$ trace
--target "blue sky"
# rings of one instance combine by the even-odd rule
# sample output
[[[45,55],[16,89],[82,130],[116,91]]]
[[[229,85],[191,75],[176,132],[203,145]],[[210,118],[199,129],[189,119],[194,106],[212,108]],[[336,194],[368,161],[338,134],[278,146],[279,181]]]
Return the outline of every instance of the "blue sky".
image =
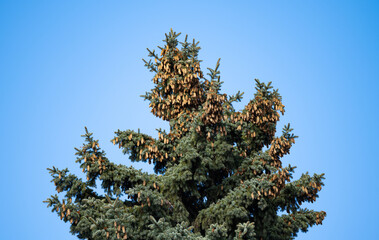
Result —
[[[3,239],[77,239],[69,233],[69,224],[64,223],[41,202],[55,192],[47,167],[69,168],[73,173],[83,176],[75,161],[74,148],[81,146],[84,126],[88,127],[112,161],[129,165],[131,161],[109,142],[117,129],[133,129],[157,136],[155,129],[169,126],[151,114],[147,103],[139,96],[152,88],[152,74],[145,68],[141,58],[147,58],[146,48],[154,49],[163,43],[164,35],[170,28],[185,35],[200,41],[202,66],[204,72],[221,58],[221,78],[224,82],[223,92],[233,94],[240,90],[245,92],[245,99],[235,107],[240,110],[254,94],[254,77],[266,82],[272,81],[282,96],[287,111],[279,123],[278,130],[289,121],[298,138],[289,156],[283,159],[283,163],[297,166],[295,180],[304,172],[326,174],[325,185],[317,202],[306,207],[327,211],[327,216],[323,225],[311,228],[307,234],[300,233],[298,239],[376,239],[377,216],[379,212],[377,140],[379,61],[379,4],[375,1],[232,1],[194,1],[187,2],[161,1],[79,1],[0,1],[0,145],[2,149],[0,183],[0,228]],[[152,171],[150,166],[132,163],[134,167]]]

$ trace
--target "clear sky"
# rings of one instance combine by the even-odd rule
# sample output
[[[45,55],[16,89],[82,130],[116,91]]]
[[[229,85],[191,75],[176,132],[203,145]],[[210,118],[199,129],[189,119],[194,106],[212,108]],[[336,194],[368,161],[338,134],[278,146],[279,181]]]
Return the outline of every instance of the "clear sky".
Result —
[[[62,221],[41,202],[55,192],[47,167],[69,168],[72,172],[84,177],[75,161],[74,148],[82,145],[84,126],[88,127],[112,161],[129,165],[131,161],[109,142],[117,129],[134,129],[157,137],[156,128],[168,128],[168,124],[153,116],[146,102],[139,96],[152,88],[152,74],[145,68],[141,58],[147,58],[146,48],[156,49],[170,28],[185,35],[200,41],[202,65],[204,73],[221,58],[221,78],[224,82],[223,92],[233,94],[240,90],[245,92],[245,99],[235,107],[240,110],[254,95],[254,78],[273,83],[282,95],[286,111],[279,124],[278,133],[283,125],[290,122],[298,138],[289,156],[283,159],[283,163],[297,166],[295,180],[304,172],[326,174],[325,186],[316,202],[306,207],[327,211],[327,216],[323,225],[312,227],[307,234],[300,233],[298,239],[377,239],[378,194],[378,137],[379,43],[379,5],[377,1],[143,1],[0,1],[0,145],[2,149],[0,183],[0,239],[68,240],[76,238],[69,233],[69,224]],[[152,167],[141,164],[132,165],[150,172]]]

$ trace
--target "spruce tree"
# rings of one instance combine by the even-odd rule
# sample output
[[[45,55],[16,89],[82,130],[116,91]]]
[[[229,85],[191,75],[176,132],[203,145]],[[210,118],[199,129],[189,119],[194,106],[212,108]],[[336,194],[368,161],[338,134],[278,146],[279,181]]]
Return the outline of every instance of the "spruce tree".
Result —
[[[284,112],[281,96],[271,85],[256,80],[256,92],[253,99],[240,111],[235,110],[232,103],[241,101],[243,93],[239,92],[231,96],[222,93],[218,60],[215,69],[210,69],[207,77],[203,76],[198,58],[199,47],[198,42],[178,41],[179,34],[171,30],[166,36],[159,54],[148,49],[150,60],[144,61],[147,68],[155,74],[152,80],[155,87],[141,97],[148,101],[154,115],[169,123],[169,132],[157,128],[158,138],[134,130],[117,131],[111,141],[126,153],[132,162],[147,162],[154,165],[154,175],[133,168],[112,163],[101,149],[98,142],[85,127],[83,147],[76,148],[77,161],[86,175],[86,181],[70,173],[68,169],[60,170],[54,167],[49,170],[58,193],[65,192],[63,200],[54,194],[46,201],[64,222],[70,222],[71,234],[76,234],[79,239],[195,239],[199,240],[244,239],[294,239],[299,231],[306,232],[309,227],[321,223],[326,215],[325,211],[315,211],[300,207],[302,203],[315,201],[323,184],[324,174],[304,174],[297,180],[291,181],[295,167],[289,165],[283,168],[281,158],[288,154],[297,137],[293,134],[289,124],[284,127],[280,136],[275,136],[277,123]],[[100,181],[106,195],[96,193],[96,181]]]

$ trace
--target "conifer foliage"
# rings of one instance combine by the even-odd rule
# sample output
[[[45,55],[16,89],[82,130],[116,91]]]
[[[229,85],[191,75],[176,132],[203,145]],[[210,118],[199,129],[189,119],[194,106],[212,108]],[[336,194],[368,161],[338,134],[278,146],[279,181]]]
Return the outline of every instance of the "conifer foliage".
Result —
[[[149,174],[133,168],[112,163],[86,127],[83,146],[76,150],[77,160],[86,176],[85,181],[70,173],[68,169],[60,170],[54,167],[49,170],[57,191],[65,193],[62,200],[55,194],[45,201],[62,220],[71,224],[71,233],[76,234],[79,239],[189,239],[193,240],[250,239],[275,239],[279,240],[294,239],[300,230],[304,232],[311,226],[322,223],[327,213],[300,207],[302,203],[315,201],[323,184],[323,174],[304,174],[297,180],[291,181],[295,167],[282,165],[281,158],[288,154],[297,137],[293,134],[289,124],[284,127],[280,136],[275,136],[280,114],[284,114],[284,106],[278,91],[273,89],[270,83],[266,84],[256,80],[256,92],[252,100],[240,111],[234,110],[233,103],[241,101],[243,93],[228,96],[222,93],[218,60],[215,69],[210,69],[207,77],[203,76],[198,58],[198,42],[178,41],[179,34],[171,30],[166,36],[164,47],[159,47],[160,54],[148,49],[150,60],[144,61],[147,68],[155,74],[153,78],[154,88],[141,97],[148,101],[154,115],[169,123],[169,132],[157,128],[158,138],[132,130],[117,131],[111,141],[126,153],[132,162],[142,161],[153,165],[155,174]],[[96,181],[100,182],[106,195],[96,193]]]

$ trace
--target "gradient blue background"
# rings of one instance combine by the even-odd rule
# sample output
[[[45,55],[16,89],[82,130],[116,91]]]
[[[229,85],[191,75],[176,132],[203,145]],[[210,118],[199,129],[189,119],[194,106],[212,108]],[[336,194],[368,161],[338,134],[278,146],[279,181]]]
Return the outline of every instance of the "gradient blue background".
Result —
[[[134,129],[156,136],[156,128],[168,128],[168,124],[153,116],[146,103],[139,96],[152,88],[152,74],[145,68],[141,58],[147,58],[146,48],[154,49],[163,43],[164,36],[170,29],[185,34],[200,41],[202,68],[214,67],[217,59],[221,58],[221,77],[224,82],[223,92],[233,94],[240,90],[245,92],[245,99],[235,106],[240,110],[254,94],[254,77],[266,82],[272,81],[281,94],[286,108],[285,116],[281,118],[278,133],[283,125],[290,122],[299,138],[288,156],[283,159],[284,164],[297,165],[295,180],[304,172],[326,173],[325,185],[316,203],[307,206],[313,209],[327,211],[327,216],[323,225],[312,227],[307,234],[300,233],[298,239],[377,239],[378,213],[378,177],[377,140],[379,56],[379,5],[377,1],[235,1],[146,1],[135,3],[131,1],[0,1],[0,144],[1,148],[0,201],[0,239],[77,239],[69,233],[69,226],[41,202],[55,192],[47,167],[67,168],[84,178],[75,161],[74,148],[81,146],[84,126],[88,127],[112,161],[129,165],[130,161],[110,141],[117,129]],[[143,164],[131,164],[149,172],[152,168]]]

